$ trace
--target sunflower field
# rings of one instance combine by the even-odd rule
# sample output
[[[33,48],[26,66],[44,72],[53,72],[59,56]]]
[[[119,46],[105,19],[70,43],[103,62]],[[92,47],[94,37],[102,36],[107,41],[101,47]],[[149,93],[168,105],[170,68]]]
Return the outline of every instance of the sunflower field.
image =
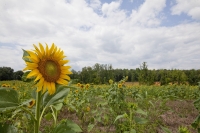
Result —
[[[72,73],[70,70],[70,66],[66,66],[68,62],[65,58],[64,52],[54,44],[45,47],[39,43],[39,47],[34,45],[35,50],[23,50],[23,60],[25,61],[26,65],[24,69],[25,73],[22,77],[22,81],[15,80],[9,81],[0,81],[0,133],[77,133],[81,132],[86,133],[196,133],[200,132],[200,85],[191,86],[186,84],[184,85],[171,84],[167,85],[149,85],[129,84],[126,82],[129,76],[125,76],[118,82],[116,82],[111,79],[104,84],[99,85],[91,84],[84,84],[80,83],[74,84],[70,81],[70,77],[68,75]]]
[[[175,85],[161,86],[155,86],[125,85],[125,78],[119,82],[112,82],[105,85],[75,84],[71,84],[67,96],[63,97],[61,101],[46,109],[43,114],[39,131],[45,133],[64,132],[58,130],[60,127],[72,129],[73,132],[98,133],[102,132],[106,133],[123,132],[136,132],[140,133],[147,132],[178,132],[197,133],[199,126],[199,101],[196,100],[196,109],[195,106],[194,101],[200,97],[200,90],[198,86],[189,86],[185,85],[179,86]],[[0,130],[2,132],[33,133],[33,127],[34,123],[31,118],[31,114],[27,111],[34,113],[36,107],[35,100],[35,91],[34,82],[10,81],[0,81],[1,89],[1,95],[3,94],[3,90],[17,92],[18,96],[13,103],[17,104],[16,108],[2,107],[2,102],[0,108],[1,114],[0,121],[1,125]],[[0,99],[3,102],[2,96]]]

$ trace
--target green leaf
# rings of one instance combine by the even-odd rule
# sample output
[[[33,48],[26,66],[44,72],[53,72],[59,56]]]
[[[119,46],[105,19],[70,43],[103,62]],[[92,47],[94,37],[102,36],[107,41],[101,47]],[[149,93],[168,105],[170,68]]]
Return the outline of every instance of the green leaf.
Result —
[[[118,115],[114,121],[114,123],[119,119],[127,117],[127,114],[126,113],[122,115]]]
[[[131,131],[125,131],[122,133],[136,133],[136,130],[134,129],[129,130]]]
[[[70,128],[76,132],[82,132],[81,128],[75,123],[72,121],[71,120],[67,120],[67,124]]]
[[[22,59],[27,62],[31,62],[31,60],[26,56],[30,56],[26,50],[22,49],[23,51],[23,55]]]
[[[34,78],[27,78],[27,75],[32,71],[26,71],[22,76],[22,81],[27,82],[29,82],[33,81]]]
[[[47,120],[50,120],[52,118],[52,114],[50,112],[48,113],[43,117]]]
[[[18,95],[17,91],[11,88],[0,87],[0,111],[3,111],[9,109],[13,109],[19,106],[19,102]]]
[[[43,107],[45,107],[45,108],[50,106],[51,105],[55,105],[59,103],[61,103],[65,100],[63,99],[69,94],[67,93],[71,90],[68,88],[65,87],[67,86],[57,85],[56,86],[56,91],[53,95],[49,95],[48,91],[44,94],[43,99]]]
[[[194,105],[196,108],[196,109],[200,111],[200,98],[198,99],[195,101],[194,100]]]
[[[52,106],[58,111],[61,110],[61,109],[63,105],[63,103],[59,103]]]
[[[191,125],[192,125],[192,127],[196,129],[196,127],[197,129],[200,124],[200,114],[199,114]]]
[[[131,133],[136,133],[136,130],[135,129],[131,129],[130,132]]]
[[[139,114],[141,114],[147,116],[147,112],[142,111],[144,110],[139,109],[138,108],[135,112]]]
[[[87,131],[89,132],[94,128],[95,124],[91,124],[91,122],[88,126]]]
[[[161,126],[162,130],[166,133],[172,133],[168,128]]]
[[[139,124],[145,124],[149,121],[147,119],[138,117],[134,117],[135,122]]]
[[[18,133],[17,128],[15,126],[7,124],[1,124],[0,122],[0,132],[3,133]]]
[[[75,123],[70,120],[62,120],[61,123],[58,124],[53,131],[53,133],[73,133],[82,132],[81,128]]]

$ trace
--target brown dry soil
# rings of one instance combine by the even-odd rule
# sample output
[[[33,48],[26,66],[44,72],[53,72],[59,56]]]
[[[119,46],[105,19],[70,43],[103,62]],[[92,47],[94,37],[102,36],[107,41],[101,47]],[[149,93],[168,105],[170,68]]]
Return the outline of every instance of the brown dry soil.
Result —
[[[161,119],[163,125],[172,131],[172,133],[178,133],[178,130],[179,126],[183,126],[187,127],[190,131],[192,133],[197,133],[197,131],[192,128],[191,125],[191,124],[198,115],[198,111],[195,108],[192,100],[182,100],[184,101],[178,100],[174,100],[176,101],[168,101],[166,104],[169,108],[170,109],[158,117]],[[81,122],[76,115],[76,113],[69,112],[67,109],[68,108],[62,108],[61,112],[59,113],[58,120],[67,119],[69,119],[73,121],[79,125],[81,125]],[[108,132],[105,130],[109,128],[101,124],[99,124],[95,126],[90,133],[97,133],[95,132],[102,133],[107,133],[107,132],[111,133],[115,133],[115,129],[114,126],[110,127]],[[53,121],[50,121],[42,120],[41,127],[51,127],[53,123]],[[87,130],[87,124],[84,125],[83,126],[82,124],[84,133],[87,133],[86,128]],[[156,132],[159,133],[164,133],[160,127],[158,127]],[[44,132],[44,129],[40,129],[40,131]]]

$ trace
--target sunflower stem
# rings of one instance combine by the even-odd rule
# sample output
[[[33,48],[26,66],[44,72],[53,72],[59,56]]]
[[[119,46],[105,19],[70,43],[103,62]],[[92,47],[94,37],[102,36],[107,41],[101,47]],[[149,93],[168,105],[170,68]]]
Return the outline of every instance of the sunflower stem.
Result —
[[[36,93],[36,104],[35,117],[36,120],[34,126],[34,133],[39,133],[40,121],[40,111],[41,97],[41,91],[40,91]]]

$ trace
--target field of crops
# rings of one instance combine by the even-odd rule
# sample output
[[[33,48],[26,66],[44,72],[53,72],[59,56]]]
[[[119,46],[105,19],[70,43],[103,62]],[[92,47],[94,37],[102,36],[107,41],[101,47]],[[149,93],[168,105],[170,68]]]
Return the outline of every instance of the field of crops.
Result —
[[[198,133],[197,129],[193,128],[191,125],[198,127],[199,122],[193,123],[199,114],[198,105],[199,107],[199,102],[193,102],[200,97],[200,90],[198,86],[181,85],[153,86],[148,86],[133,84],[125,84],[125,78],[118,82],[114,82],[110,81],[110,83],[102,85],[82,84],[72,84],[62,90],[68,90],[66,96],[59,99],[46,109],[48,103],[46,104],[42,103],[45,109],[42,113],[40,131],[43,133],[61,133],[62,131],[55,130],[55,128],[63,126],[66,124],[71,125],[73,132],[96,133],[114,133],[118,132],[129,133],[171,133],[169,132],[178,133],[176,132],[185,133]],[[5,92],[1,91],[0,106],[0,129],[1,133],[9,131],[12,132],[25,133],[29,133],[33,132],[33,127],[34,123],[31,119],[31,114],[34,114],[35,106],[35,88],[33,82],[11,81],[0,81],[1,90],[6,90],[12,92],[17,92],[18,96],[17,106],[10,106],[10,108],[6,105],[2,103],[6,97],[12,97],[12,95],[4,95]],[[51,101],[57,97],[53,96],[47,99]],[[45,99],[43,99],[44,103]]]

